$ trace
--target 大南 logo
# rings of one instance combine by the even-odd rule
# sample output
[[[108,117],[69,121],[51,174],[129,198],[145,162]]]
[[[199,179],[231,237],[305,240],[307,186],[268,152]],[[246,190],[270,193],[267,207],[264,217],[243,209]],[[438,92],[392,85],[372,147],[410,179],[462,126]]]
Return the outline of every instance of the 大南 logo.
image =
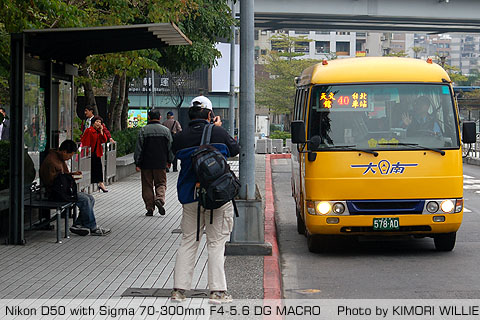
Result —
[[[369,172],[375,174],[378,172],[383,175],[394,174],[403,174],[407,167],[415,167],[419,165],[415,163],[408,164],[410,163],[400,163],[400,161],[391,164],[388,160],[381,160],[376,164],[372,163],[366,164],[351,165],[351,168],[365,168],[363,175],[367,174]]]

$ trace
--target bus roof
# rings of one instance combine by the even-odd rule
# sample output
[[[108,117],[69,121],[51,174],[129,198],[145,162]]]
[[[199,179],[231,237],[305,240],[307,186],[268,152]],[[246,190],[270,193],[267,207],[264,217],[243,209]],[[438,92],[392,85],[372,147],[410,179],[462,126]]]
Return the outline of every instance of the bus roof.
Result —
[[[409,58],[391,57],[363,57],[359,58],[337,59],[328,61],[325,65],[321,63],[316,64],[304,70],[298,85],[319,84],[353,83],[370,82],[440,82],[444,79],[450,82],[450,78],[444,69],[436,63],[429,63],[423,60]]]

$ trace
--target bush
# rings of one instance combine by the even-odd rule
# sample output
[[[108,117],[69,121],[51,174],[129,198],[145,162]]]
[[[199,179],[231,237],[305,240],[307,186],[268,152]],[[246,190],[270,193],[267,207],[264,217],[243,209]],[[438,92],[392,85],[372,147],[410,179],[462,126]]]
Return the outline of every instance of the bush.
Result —
[[[128,128],[124,130],[120,131],[116,131],[111,133],[112,137],[117,143],[117,157],[121,157],[127,154],[134,152],[138,135],[139,130],[142,128],[137,127],[135,128]]]
[[[73,123],[73,141],[78,142],[80,142],[82,133],[81,128],[82,120],[77,116],[75,116]]]
[[[270,134],[269,138],[272,139],[282,139],[283,141],[283,142],[284,147],[286,143],[286,139],[291,138],[291,133],[282,131],[274,131],[274,132]]]

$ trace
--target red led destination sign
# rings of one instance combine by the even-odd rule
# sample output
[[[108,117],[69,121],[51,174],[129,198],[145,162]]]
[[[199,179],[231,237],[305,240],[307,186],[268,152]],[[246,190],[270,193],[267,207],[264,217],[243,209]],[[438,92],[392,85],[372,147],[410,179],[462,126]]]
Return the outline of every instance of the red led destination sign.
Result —
[[[328,93],[321,93],[320,102],[324,108],[330,109],[331,108],[337,106],[342,108],[349,107],[356,109],[357,108],[368,108],[367,97],[367,93],[363,92],[359,93],[355,92],[351,95],[339,95],[337,96],[332,92]]]

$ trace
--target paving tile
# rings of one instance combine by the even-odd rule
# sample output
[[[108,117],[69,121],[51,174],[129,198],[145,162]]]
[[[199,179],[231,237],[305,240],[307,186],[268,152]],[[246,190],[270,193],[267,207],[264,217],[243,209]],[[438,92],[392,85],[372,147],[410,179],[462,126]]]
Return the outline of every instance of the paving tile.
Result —
[[[98,299],[119,297],[130,286],[157,288],[170,288],[173,284],[173,271],[176,252],[180,243],[180,234],[172,234],[172,230],[179,227],[181,216],[181,204],[177,201],[176,186],[177,173],[167,173],[166,213],[164,217],[156,214],[152,217],[144,216],[145,210],[141,194],[140,174],[135,174],[109,186],[109,193],[94,192],[96,221],[98,225],[113,229],[112,233],[104,237],[70,235],[70,239],[64,239],[62,244],[55,243],[55,231],[26,231],[27,242],[26,246],[0,246],[0,298],[44,298],[63,299],[67,298]],[[201,289],[205,288],[207,253],[205,249],[205,241],[202,241],[197,259],[193,285],[201,284]]]

